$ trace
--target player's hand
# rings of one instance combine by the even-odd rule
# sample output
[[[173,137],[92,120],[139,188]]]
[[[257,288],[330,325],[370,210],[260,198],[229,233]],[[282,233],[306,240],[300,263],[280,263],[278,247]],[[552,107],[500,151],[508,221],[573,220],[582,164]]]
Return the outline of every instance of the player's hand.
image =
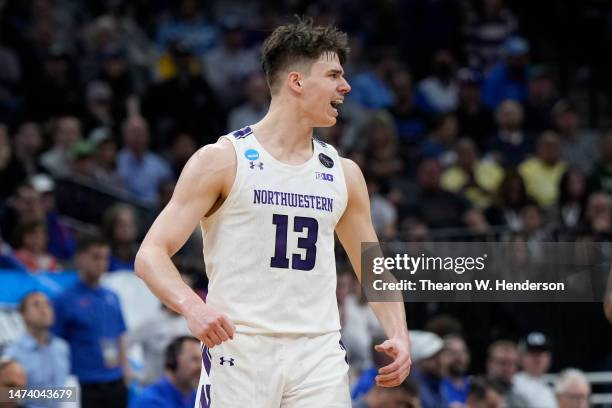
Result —
[[[235,327],[229,318],[212,307],[202,302],[201,304],[191,308],[185,316],[188,326],[193,335],[204,343],[208,348],[212,348],[217,345],[234,337]]]
[[[376,378],[376,385],[383,387],[394,387],[400,385],[409,374],[411,365],[409,339],[406,335],[405,337],[392,338],[385,341],[381,344],[375,346],[375,350],[379,352],[383,352],[394,359],[392,363],[379,369]]]

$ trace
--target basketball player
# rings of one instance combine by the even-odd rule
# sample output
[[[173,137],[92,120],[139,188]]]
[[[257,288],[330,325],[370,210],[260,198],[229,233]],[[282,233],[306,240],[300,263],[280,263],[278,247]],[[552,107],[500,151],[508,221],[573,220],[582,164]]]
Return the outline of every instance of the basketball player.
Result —
[[[151,227],[136,257],[136,272],[164,303],[184,316],[192,333],[204,343],[202,376],[198,398],[201,407],[306,408],[350,407],[345,352],[340,342],[338,309],[335,296],[336,276],[334,250],[334,230],[348,255],[356,273],[360,277],[360,243],[378,241],[371,223],[369,200],[363,175],[356,164],[339,156],[333,147],[313,138],[313,127],[334,126],[338,114],[337,107],[350,90],[342,69],[348,51],[346,35],[331,27],[315,27],[308,20],[276,28],[263,45],[262,60],[272,97],[269,111],[260,122],[222,137],[216,143],[200,148],[185,166],[171,200]],[[390,356],[394,361],[379,371],[376,381],[379,386],[392,387],[401,384],[410,370],[409,343],[403,303],[370,303],[389,339],[375,347]],[[206,304],[183,282],[171,259],[199,223],[204,239],[204,256],[209,283]]]

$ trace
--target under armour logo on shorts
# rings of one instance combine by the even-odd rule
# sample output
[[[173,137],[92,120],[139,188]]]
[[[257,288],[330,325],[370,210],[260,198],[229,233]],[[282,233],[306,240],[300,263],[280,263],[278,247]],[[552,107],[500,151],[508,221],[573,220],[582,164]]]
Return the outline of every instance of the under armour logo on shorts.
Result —
[[[220,356],[220,365],[225,365],[223,364],[228,363],[230,367],[235,365],[234,361],[236,360],[233,358],[226,358],[222,356],[221,358]]]

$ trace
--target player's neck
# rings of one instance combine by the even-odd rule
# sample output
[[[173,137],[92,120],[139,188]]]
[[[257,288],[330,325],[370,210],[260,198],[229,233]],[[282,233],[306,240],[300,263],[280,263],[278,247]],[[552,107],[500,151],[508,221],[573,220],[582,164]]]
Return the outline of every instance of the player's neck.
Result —
[[[268,112],[262,120],[252,126],[255,135],[264,148],[272,153],[276,152],[275,156],[280,155],[280,159],[290,159],[295,156],[300,156],[305,154],[309,157],[312,153],[312,139],[313,129],[309,120],[300,115],[299,109],[292,104],[292,101],[280,100],[280,98],[271,102]]]

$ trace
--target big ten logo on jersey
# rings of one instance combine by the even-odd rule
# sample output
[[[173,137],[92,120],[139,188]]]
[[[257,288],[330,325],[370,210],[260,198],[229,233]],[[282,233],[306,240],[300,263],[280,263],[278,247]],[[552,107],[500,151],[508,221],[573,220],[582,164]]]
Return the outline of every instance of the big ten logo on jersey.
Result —
[[[333,175],[328,173],[319,172],[315,172],[315,176],[317,180],[332,181],[333,181]]]

